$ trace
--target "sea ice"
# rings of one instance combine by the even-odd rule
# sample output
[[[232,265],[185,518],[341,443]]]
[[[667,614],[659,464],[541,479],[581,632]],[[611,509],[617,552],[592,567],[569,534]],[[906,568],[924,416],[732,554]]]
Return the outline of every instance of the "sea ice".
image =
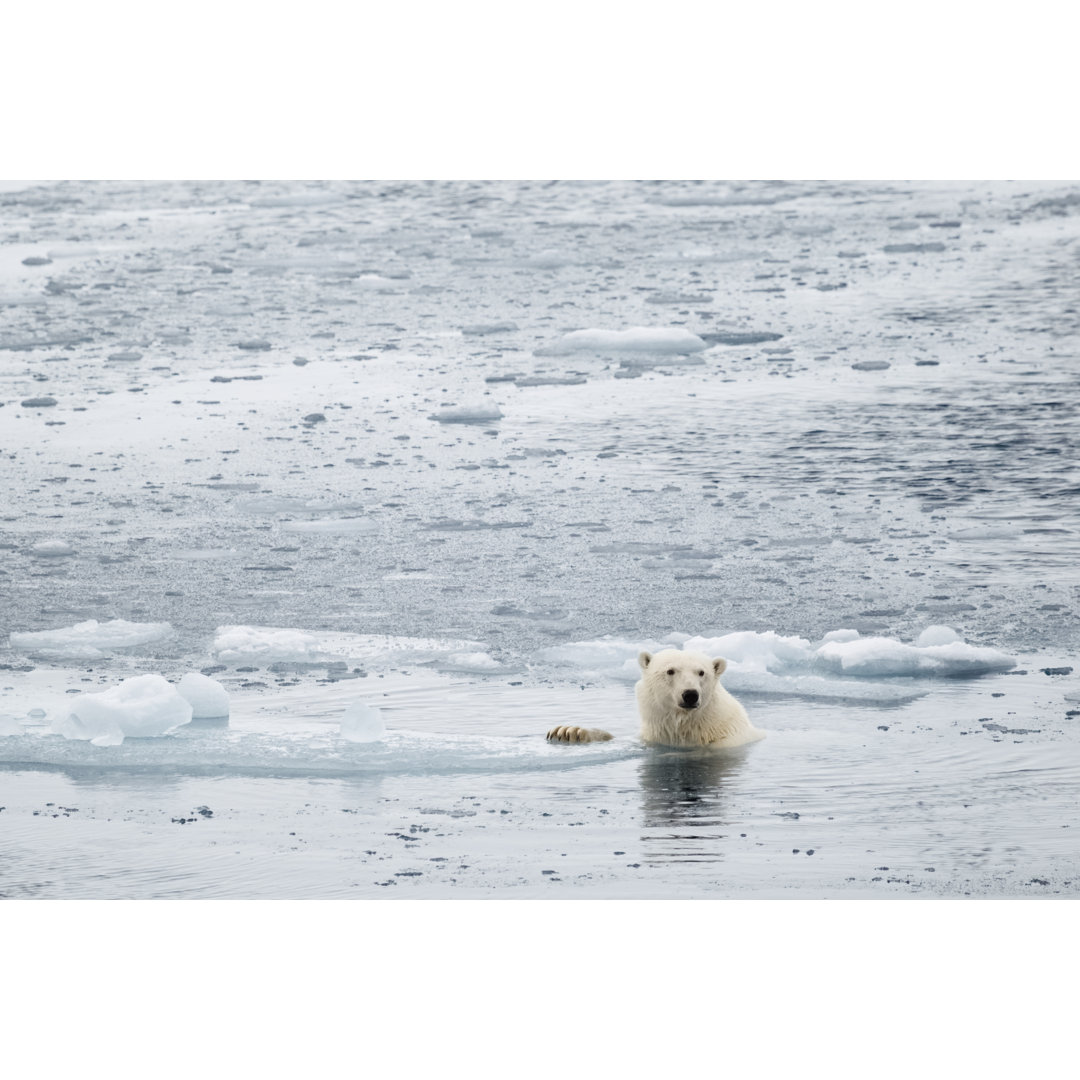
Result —
[[[500,333],[510,332],[514,332],[519,329],[516,323],[510,322],[495,322],[497,323],[475,324],[467,325],[462,327],[462,331],[463,335],[474,336],[483,336]]]
[[[104,751],[85,741],[68,741],[28,734],[20,738],[0,740],[0,763],[34,764],[71,769],[155,770],[167,775],[189,772],[204,775],[209,768],[216,774],[292,776],[415,775],[493,774],[568,769],[641,757],[644,751],[635,741],[622,739],[575,746],[570,754],[564,747],[547,743],[540,735],[523,737],[466,735],[450,736],[393,730],[374,742],[351,743],[340,734],[320,736],[191,730],[167,739],[142,739],[124,745],[122,752]]]
[[[341,735],[347,741],[357,743],[375,742],[381,740],[385,734],[386,730],[381,711],[360,701],[354,701],[346,710],[341,723]]]
[[[635,682],[640,675],[636,657],[641,650],[652,651],[675,644],[689,650],[728,660],[723,682],[732,691],[795,695],[822,699],[894,702],[920,696],[927,689],[910,684],[906,686],[868,682],[868,678],[968,676],[1012,669],[1016,659],[994,649],[967,645],[949,627],[929,627],[914,646],[883,637],[863,637],[855,630],[835,630],[816,643],[800,637],[767,632],[738,632],[716,637],[669,635],[663,644],[653,641],[639,642],[608,638],[546,648],[539,653],[543,660],[587,673]]]
[[[484,674],[504,673],[506,668],[485,652],[451,653],[445,660],[439,660],[438,665],[440,670],[463,673]]]
[[[640,352],[674,354],[684,354],[702,351],[709,347],[702,338],[688,330],[676,328],[655,328],[636,327],[625,330],[585,329],[570,332],[557,341],[534,351],[536,356],[552,356],[613,351],[618,352]]]
[[[442,423],[484,423],[501,419],[503,414],[498,405],[493,403],[477,402],[442,409],[427,418]]]
[[[475,651],[483,648],[482,643],[455,639],[437,639],[341,633],[323,631],[311,632],[295,628],[280,628],[244,625],[218,626],[212,650],[220,661],[266,663],[275,662],[316,663],[341,660],[367,662],[425,663],[444,659],[450,655]]]
[[[170,635],[173,629],[169,623],[138,623],[118,619],[100,623],[96,620],[89,620],[70,627],[34,632],[14,632],[10,634],[11,647],[36,655],[77,659],[99,659],[109,655],[111,650],[136,646],[158,641]]]
[[[0,714],[0,737],[15,736],[21,736],[24,732],[23,727],[16,718],[8,714]]]
[[[31,554],[36,557],[43,558],[55,558],[73,555],[76,550],[64,540],[54,539],[39,542],[34,544],[31,549]]]
[[[339,534],[346,535],[369,534],[378,530],[376,523],[369,519],[363,518],[344,518],[304,522],[298,521],[282,523],[281,529],[286,532],[306,534]]]
[[[89,741],[96,746],[118,746],[128,737],[154,737],[166,734],[190,722],[193,711],[191,703],[182,696],[177,689],[160,675],[148,674],[127,679],[106,691],[81,695],[70,704],[70,711],[53,721],[52,731],[68,739]]]
[[[192,719],[200,719],[228,717],[230,710],[229,694],[221,683],[199,673],[191,672],[183,676],[177,686],[177,691],[192,707]]]

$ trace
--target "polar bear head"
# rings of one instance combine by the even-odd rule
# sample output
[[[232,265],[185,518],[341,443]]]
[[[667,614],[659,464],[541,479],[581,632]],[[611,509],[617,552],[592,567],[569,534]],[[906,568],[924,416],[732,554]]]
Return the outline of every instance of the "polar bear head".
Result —
[[[643,691],[663,710],[692,710],[708,705],[716,690],[718,678],[726,668],[726,661],[721,658],[711,659],[704,654],[673,649],[669,649],[653,654],[643,652],[639,654],[638,661],[643,673],[641,684]]]

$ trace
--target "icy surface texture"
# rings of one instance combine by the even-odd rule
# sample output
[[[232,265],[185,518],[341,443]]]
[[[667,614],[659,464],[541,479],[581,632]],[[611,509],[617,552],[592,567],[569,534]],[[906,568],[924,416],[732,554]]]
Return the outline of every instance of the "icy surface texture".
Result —
[[[24,730],[23,726],[16,717],[4,713],[0,713],[0,737],[17,736],[24,734]]]
[[[125,680],[109,690],[83,695],[73,702],[67,715],[56,719],[52,725],[53,732],[69,740],[86,740],[97,746],[119,746],[127,737],[148,738],[165,735],[190,722],[193,711],[191,703],[183,697],[173,685],[159,675],[142,675]]]
[[[378,708],[374,708],[361,701],[355,701],[347,708],[341,722],[341,735],[347,741],[355,743],[367,743],[380,741],[386,735],[386,726],[381,712]]]
[[[100,659],[110,654],[113,650],[129,648],[163,640],[173,632],[169,623],[138,623],[115,619],[100,624],[97,620],[90,620],[60,629],[34,632],[14,632],[10,634],[10,643],[14,649],[25,650],[28,654],[67,659]]]
[[[295,736],[248,733],[190,732],[166,739],[146,739],[118,746],[124,739],[107,732],[88,743],[74,742],[50,736],[25,735],[0,741],[0,761],[78,769],[108,768],[125,772],[218,773],[289,776],[424,775],[479,774],[573,769],[641,756],[642,747],[628,742],[587,744],[573,748],[580,752],[568,755],[566,747],[548,743],[541,737],[443,736],[405,731],[390,731],[375,739],[350,740],[343,730],[341,736]]]
[[[228,693],[220,682],[199,673],[189,672],[183,676],[177,685],[177,691],[192,707],[192,719],[228,717],[230,710],[230,701]]]
[[[389,635],[366,635],[305,631],[300,629],[251,626],[225,626],[217,628],[212,648],[220,660],[236,662],[254,661],[311,663],[328,660],[424,663],[462,655],[462,651],[479,644],[462,640],[444,640],[397,637]]]

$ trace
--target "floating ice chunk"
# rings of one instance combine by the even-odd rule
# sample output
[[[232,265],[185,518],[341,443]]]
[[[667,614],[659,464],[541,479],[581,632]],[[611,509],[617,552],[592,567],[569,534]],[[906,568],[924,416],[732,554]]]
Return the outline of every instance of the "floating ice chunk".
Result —
[[[230,701],[228,693],[221,683],[199,673],[192,672],[184,675],[177,685],[177,692],[190,703],[193,709],[192,719],[200,719],[228,717],[230,710]]]
[[[915,646],[884,637],[862,637],[854,630],[835,630],[816,643],[800,637],[767,632],[738,632],[716,637],[669,635],[666,644],[680,643],[684,649],[726,659],[728,664],[723,680],[730,689],[748,692],[791,694],[822,699],[899,701],[919,696],[927,690],[914,684],[904,687],[864,682],[868,678],[967,676],[1012,669],[1016,661],[998,650],[967,645],[947,627],[930,627]],[[639,651],[654,651],[662,646],[654,642],[637,642],[608,638],[545,648],[540,658],[558,666],[632,682],[640,676],[636,658]],[[860,689],[847,683],[852,675],[863,681]]]
[[[374,521],[364,518],[343,518],[304,522],[286,522],[281,525],[282,531],[293,533],[308,534],[333,534],[350,535],[369,534],[377,531],[377,526]]]
[[[870,637],[842,643],[832,642],[823,644],[815,653],[815,658],[825,666],[842,674],[877,677],[931,675],[962,676],[1009,670],[1015,666],[1017,660],[994,649],[972,646],[958,640],[948,643],[921,646],[906,645],[892,638]]]
[[[496,403],[476,402],[442,409],[431,415],[427,418],[441,423],[485,423],[501,419],[504,415]]]
[[[76,551],[68,542],[57,539],[36,542],[31,549],[31,555],[40,558],[55,558],[73,555]]]
[[[173,631],[170,623],[136,623],[118,619],[100,623],[96,620],[89,620],[69,627],[37,632],[10,633],[10,644],[14,648],[38,655],[84,659],[98,659],[108,655],[109,651],[151,643],[167,637]]]
[[[164,735],[190,722],[193,710],[191,704],[163,676],[150,674],[127,679],[106,691],[82,695],[70,705],[70,711],[53,721],[52,731],[68,739],[87,740],[97,746],[118,746],[128,737],[154,737]]]
[[[340,730],[343,738],[349,742],[360,743],[378,742],[384,737],[386,730],[381,711],[360,701],[356,701],[349,705],[343,717]]]
[[[439,669],[445,671],[480,674],[504,673],[507,669],[490,655],[484,652],[471,652],[469,653],[453,653],[438,662]]]
[[[635,327],[624,330],[588,329],[574,331],[565,335],[556,342],[535,351],[537,356],[550,356],[614,351],[619,352],[640,352],[674,354],[686,354],[702,351],[708,347],[701,337],[687,330],[678,328],[655,328]]]
[[[711,638],[697,637],[688,639],[683,646],[685,650],[705,653],[710,656],[726,658],[730,666],[741,671],[768,672],[776,674],[786,674],[805,667],[809,664],[813,646],[809,640],[796,636],[784,636],[771,631],[761,633],[746,631]]]
[[[927,687],[910,684],[900,685],[863,680],[834,679],[813,675],[777,675],[767,672],[749,671],[731,665],[721,680],[728,690],[737,694],[746,693],[774,696],[787,696],[826,701],[898,704],[924,696],[928,691]]]
[[[324,658],[321,641],[316,635],[299,629],[246,626],[222,626],[217,628],[213,649],[219,660],[234,661],[249,660],[311,662]]]

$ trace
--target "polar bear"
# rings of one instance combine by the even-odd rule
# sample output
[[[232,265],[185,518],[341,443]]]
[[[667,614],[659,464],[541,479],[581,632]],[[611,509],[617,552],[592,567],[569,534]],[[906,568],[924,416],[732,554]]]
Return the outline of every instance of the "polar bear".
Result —
[[[752,726],[742,705],[723,688],[718,679],[727,666],[723,658],[711,659],[703,654],[668,648],[653,655],[644,651],[637,657],[643,676],[635,687],[641,722],[640,738],[646,745],[726,748],[739,746],[763,738],[765,734]],[[611,739],[612,735],[602,730],[563,725],[548,731],[547,740],[557,742],[590,742]]]

